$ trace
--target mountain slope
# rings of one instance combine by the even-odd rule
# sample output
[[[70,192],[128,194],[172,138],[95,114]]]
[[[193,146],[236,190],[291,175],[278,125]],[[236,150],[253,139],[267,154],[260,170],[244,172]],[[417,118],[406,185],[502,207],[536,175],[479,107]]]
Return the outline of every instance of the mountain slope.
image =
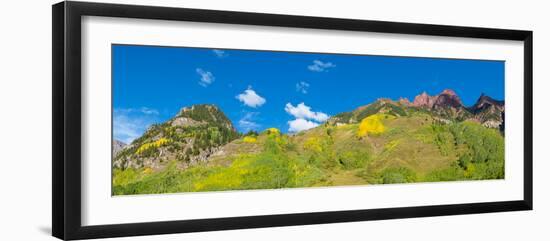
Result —
[[[503,128],[504,116],[504,102],[495,100],[488,96],[482,94],[474,105],[468,109],[474,114],[476,120],[483,124],[484,126],[492,128]]]
[[[127,146],[127,144],[122,142],[118,140],[113,140],[112,145],[113,156],[115,156],[123,149]]]
[[[206,161],[208,157],[220,147],[238,137],[238,134],[229,119],[215,105],[195,105],[190,107],[182,109],[175,117],[164,123],[151,126],[142,136],[134,141],[116,155],[113,164],[114,168],[137,168],[148,167],[154,169],[160,169],[166,166],[169,161],[177,160],[180,167],[184,168],[191,165]]]
[[[373,103],[360,107],[353,111],[349,112],[344,112],[336,115],[330,118],[327,122],[331,124],[352,124],[360,122],[363,119],[369,116],[379,113],[383,113],[396,116],[405,116],[409,115],[411,110],[408,108],[409,104],[403,104],[403,101],[398,102],[388,99],[381,98]]]
[[[114,165],[113,191],[114,195],[127,194],[262,189],[323,186],[466,180],[497,179],[504,178],[504,138],[502,132],[486,123],[490,121],[498,121],[498,114],[504,115],[504,103],[483,95],[473,107],[465,107],[453,91],[447,90],[436,96],[422,94],[412,102],[405,99],[397,101],[382,99],[349,112],[337,114],[318,127],[292,134],[284,134],[272,127],[259,133],[236,134],[230,122],[216,106],[205,106],[185,108],[175,117],[166,123],[152,128],[142,137],[135,141],[118,156],[119,165]],[[141,146],[159,142],[163,137],[166,141],[159,144],[154,155],[145,157],[140,151]],[[214,128],[219,132],[224,129],[227,137],[219,140],[219,135],[212,135]],[[198,148],[198,153],[194,151],[196,143],[209,143]],[[121,154],[133,148],[133,154],[127,155]],[[177,157],[182,153],[190,153],[182,159]],[[180,138],[172,132],[185,136]]]
[[[435,118],[436,120],[448,123],[452,122],[470,120],[481,124],[487,127],[496,129],[500,128],[503,122],[504,110],[504,102],[495,100],[488,96],[482,94],[474,105],[470,107],[465,107],[457,94],[453,90],[447,89],[437,95],[431,96],[424,92],[416,96],[412,102],[405,98],[402,98],[398,101],[382,98],[368,105],[360,107],[350,112],[344,112],[331,117],[327,122],[333,124],[350,124],[357,123],[364,118],[377,113],[384,113],[396,116],[407,116],[413,113],[423,112]]]

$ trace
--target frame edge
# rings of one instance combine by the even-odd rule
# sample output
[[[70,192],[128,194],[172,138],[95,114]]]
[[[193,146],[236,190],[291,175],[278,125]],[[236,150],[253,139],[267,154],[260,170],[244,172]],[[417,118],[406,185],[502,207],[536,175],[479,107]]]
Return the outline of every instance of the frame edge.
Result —
[[[65,198],[64,185],[65,181],[64,174],[64,121],[64,74],[65,68],[64,64],[65,58],[65,53],[64,49],[65,41],[64,27],[65,21],[64,19],[65,5],[64,1],[56,4],[52,5],[52,236],[62,239],[65,239],[65,229],[64,225],[65,221]]]
[[[533,210],[533,31],[526,31],[524,41],[523,39],[524,45],[524,201],[528,208],[527,210]]]
[[[179,233],[302,225],[394,219],[512,211],[532,210],[533,195],[532,182],[532,94],[533,90],[532,75],[532,32],[521,30],[507,30],[420,24],[326,18],[305,16],[298,16],[188,9],[152,6],[153,10],[148,12],[148,6],[125,5],[65,1],[52,5],[52,235],[60,239],[82,239]],[[73,141],[80,143],[81,132],[76,132],[80,127],[80,72],[80,20],[81,15],[107,16],[179,20],[184,21],[215,22],[231,19],[230,14],[235,14],[235,22],[245,21],[249,24],[270,26],[273,21],[280,26],[289,26],[310,28],[337,29],[347,24],[352,24],[348,31],[368,31],[363,28],[371,28],[371,32],[403,33],[439,36],[449,36],[480,38],[520,40],[524,42],[524,97],[525,101],[524,126],[524,152],[524,200],[484,203],[479,203],[362,210],[351,210],[317,213],[300,213],[276,215],[154,222],[90,226],[81,226],[81,215],[80,190],[80,146]],[[163,12],[177,11],[189,14],[185,16],[174,14],[162,15]],[[247,18],[260,15],[265,15],[254,24]],[[325,21],[334,25],[326,25],[311,27]],[[224,15],[212,20],[205,20],[213,15]],[[391,30],[381,29],[385,24],[392,25]],[[293,22],[300,19],[304,20],[298,24]],[[281,20],[282,16],[290,19]]]

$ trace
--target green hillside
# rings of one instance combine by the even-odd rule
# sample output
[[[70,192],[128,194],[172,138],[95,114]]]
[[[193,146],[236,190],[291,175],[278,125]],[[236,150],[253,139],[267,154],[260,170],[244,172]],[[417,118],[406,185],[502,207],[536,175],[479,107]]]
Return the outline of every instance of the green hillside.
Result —
[[[165,123],[154,125],[147,130],[143,135],[118,152],[113,161],[113,166],[115,175],[120,169],[139,169],[144,168],[147,173],[164,169],[170,162],[175,161],[180,169],[206,162],[210,155],[223,145],[239,137],[239,135],[233,127],[229,119],[214,105],[196,105],[189,108],[184,108],[173,118]]]
[[[448,119],[442,119],[441,108],[434,110],[415,107],[387,100],[381,100],[351,112],[336,115],[325,123],[315,128],[289,135],[272,128],[259,133],[237,134],[230,122],[217,107],[204,106],[198,111],[184,111],[168,122],[154,127],[119,153],[113,163],[113,195],[185,192],[330,186],[469,180],[504,179],[504,137],[498,128],[488,128],[474,118],[462,118],[473,114],[453,116],[447,113],[460,113],[453,109],[444,110]],[[178,117],[186,117],[185,121],[173,124]]]

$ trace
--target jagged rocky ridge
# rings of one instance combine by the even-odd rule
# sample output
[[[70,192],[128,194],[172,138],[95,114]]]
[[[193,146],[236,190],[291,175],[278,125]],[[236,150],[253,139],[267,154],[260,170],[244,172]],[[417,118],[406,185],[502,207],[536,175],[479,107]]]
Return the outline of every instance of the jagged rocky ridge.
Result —
[[[465,106],[457,94],[453,90],[447,89],[437,95],[431,96],[424,92],[414,98],[412,103],[406,98],[401,98],[397,101],[385,98],[382,98],[368,105],[360,107],[354,111],[341,113],[332,117],[328,122],[336,125],[345,124],[357,123],[367,116],[377,113],[386,113],[398,116],[406,116],[413,111],[421,111],[428,112],[441,122],[449,123],[453,121],[460,121],[469,120],[477,122],[486,127],[503,129],[504,115],[504,101],[495,100],[488,96],[482,94],[474,105],[469,107]]]

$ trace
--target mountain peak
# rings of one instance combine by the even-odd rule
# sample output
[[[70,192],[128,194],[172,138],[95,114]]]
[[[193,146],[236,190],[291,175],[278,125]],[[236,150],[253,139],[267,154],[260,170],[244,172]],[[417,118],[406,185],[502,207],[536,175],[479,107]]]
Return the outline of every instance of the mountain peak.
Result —
[[[504,118],[504,101],[496,100],[482,93],[475,104],[468,109],[474,114],[476,119],[485,126],[495,128],[503,128]]]
[[[127,146],[127,144],[121,141],[114,139],[112,141],[112,150],[113,156],[115,156],[123,149]]]
[[[457,96],[456,92],[451,89],[445,89],[440,95],[446,94],[447,95],[453,96]]]
[[[182,108],[173,120],[171,125],[179,125],[184,126],[188,125],[193,126],[208,123],[225,127],[234,130],[234,128],[231,122],[227,117],[221,110],[220,108],[213,104],[197,104],[189,107]]]
[[[220,111],[220,109],[214,104],[196,104],[194,105],[188,106],[181,108],[178,114],[178,115],[182,115],[182,114],[191,112],[197,109],[201,109],[209,111]]]
[[[200,104],[182,108],[178,114],[166,122],[153,125],[142,135],[116,155],[113,166],[120,168],[135,167],[135,168],[146,167],[158,169],[163,167],[173,160],[178,161],[178,166],[184,167],[205,161],[209,156],[218,151],[221,146],[237,138],[238,134],[231,122],[218,106],[210,104]]]
[[[473,109],[479,109],[484,108],[488,106],[495,106],[499,108],[503,108],[504,104],[504,101],[495,100],[489,96],[482,93],[474,105],[474,106],[470,107]]]
[[[426,90],[419,95],[416,96],[413,101],[412,106],[419,107],[423,107],[432,108],[435,101],[436,96],[431,96],[426,93]]]
[[[428,95],[426,91],[423,91],[421,94],[416,96],[411,106],[420,107],[430,108],[439,107],[456,107],[454,108],[462,107],[463,105],[460,99],[454,90],[450,89],[444,89],[440,94],[433,96]]]
[[[433,107],[441,107],[445,108],[448,107],[452,107],[457,108],[464,107],[462,103],[462,102],[458,96],[453,90],[449,89],[445,89],[442,93],[437,96]]]
[[[409,99],[404,97],[400,97],[398,101],[398,103],[399,103],[404,106],[410,106],[412,104],[409,100]]]

